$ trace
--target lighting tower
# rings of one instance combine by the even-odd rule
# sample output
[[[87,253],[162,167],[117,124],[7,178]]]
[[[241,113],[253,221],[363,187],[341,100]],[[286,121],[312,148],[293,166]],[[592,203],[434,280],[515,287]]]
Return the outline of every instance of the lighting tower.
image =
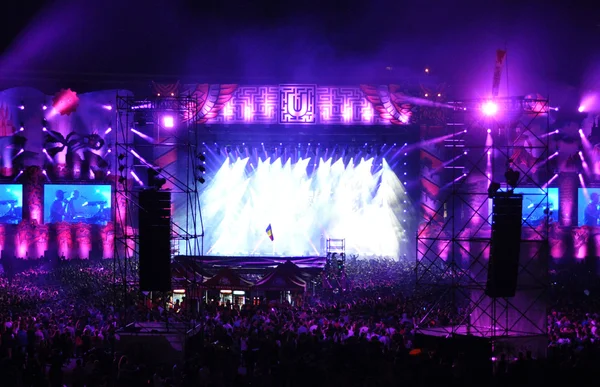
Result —
[[[523,215],[516,297],[489,297],[488,259],[490,254],[492,235],[492,206],[489,190],[522,193],[519,189],[526,189],[536,196],[535,203],[547,210],[549,206],[547,184],[552,178],[550,143],[549,106],[547,99],[512,97],[490,100],[468,100],[451,102],[452,112],[445,125],[447,134],[465,133],[463,142],[448,142],[443,152],[446,161],[460,157],[461,168],[447,168],[443,180],[448,183],[437,195],[438,203],[424,219],[417,235],[416,279],[418,291],[437,297],[437,301],[426,305],[418,325],[421,333],[435,335],[470,334],[491,339],[499,350],[509,339],[539,343],[540,352],[546,348],[546,292],[548,285],[548,237],[550,222],[547,216],[536,219]],[[439,309],[450,305],[455,315],[449,326],[432,328],[428,324]],[[511,178],[510,187],[502,186],[505,177]]]

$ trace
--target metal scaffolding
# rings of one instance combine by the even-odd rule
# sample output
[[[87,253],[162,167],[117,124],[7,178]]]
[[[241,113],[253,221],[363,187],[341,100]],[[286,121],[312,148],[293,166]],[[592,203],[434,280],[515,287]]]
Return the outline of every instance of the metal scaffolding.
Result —
[[[172,257],[176,255],[201,256],[203,252],[203,229],[199,189],[199,185],[203,182],[204,162],[195,118],[200,108],[194,95],[158,96],[142,99],[127,95],[116,95],[116,113],[115,140],[110,149],[113,153],[114,164],[111,171],[115,179],[114,200],[114,284],[126,293],[137,288],[138,280],[137,266],[139,246],[137,234],[138,224],[138,194],[143,188],[168,189],[172,194]],[[189,282],[195,284],[195,277]]]
[[[450,102],[453,109],[446,123],[446,134],[441,142],[446,160],[443,164],[443,182],[438,199],[438,205],[420,226],[417,235],[416,279],[417,291],[435,296],[436,301],[424,306],[426,312],[420,317],[419,327],[426,330],[439,310],[450,305],[453,313],[445,329],[448,334],[471,334],[492,339],[509,336],[541,336],[546,334],[546,293],[548,285],[548,230],[552,221],[552,210],[548,197],[548,184],[554,174],[551,160],[555,155],[550,150],[549,104],[547,99],[512,97],[490,101],[476,100]],[[510,168],[520,173],[516,192],[525,193],[532,203],[531,214],[523,217],[517,295],[513,298],[489,298],[485,293],[491,236],[492,208],[488,188],[492,182],[505,183],[504,173]],[[487,115],[481,112],[485,104],[493,104]]]

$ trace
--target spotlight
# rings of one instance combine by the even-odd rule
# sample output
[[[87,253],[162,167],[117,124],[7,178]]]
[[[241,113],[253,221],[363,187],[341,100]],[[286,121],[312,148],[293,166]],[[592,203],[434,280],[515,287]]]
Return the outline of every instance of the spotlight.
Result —
[[[166,179],[164,178],[159,177],[160,170],[158,170],[154,168],[149,167],[147,171],[148,173],[148,185],[157,189],[161,189],[166,183]]]
[[[493,131],[491,129],[487,129],[487,133],[489,134]]]
[[[202,177],[198,177],[196,180],[201,184],[204,184],[205,183],[205,179]]]
[[[579,105],[578,112],[581,113],[585,112],[586,107],[584,105],[581,105],[580,107]]]
[[[125,168],[125,167],[124,165],[120,165],[118,168],[119,172],[123,172]]]
[[[163,117],[163,126],[166,128],[173,128],[174,126],[174,120],[173,116],[170,116],[168,115]]]
[[[198,166],[197,169],[202,172],[205,172],[206,170],[207,169],[203,166]]]
[[[24,104],[22,103],[21,103],[18,108],[20,109],[18,110],[24,110],[25,108]]]
[[[46,105],[42,105],[42,110],[45,110],[43,111],[47,110],[47,106]]]
[[[429,68],[425,68],[425,73],[429,73],[430,69],[429,71]]]
[[[482,111],[484,115],[489,116],[494,116],[498,111],[498,105],[492,101],[488,101],[482,105]]]
[[[489,198],[493,198],[498,190],[501,188],[501,184],[496,182],[491,182],[491,183],[488,189],[488,196]]]
[[[204,162],[206,159],[205,155],[201,154],[199,154],[198,157],[199,160]]]
[[[120,160],[120,161],[124,159],[125,157],[126,156],[122,153],[118,155],[118,160]]]
[[[518,171],[513,170],[512,168],[508,168],[506,172],[505,173],[505,178],[507,183],[511,188],[513,190],[517,187],[520,175],[520,172]]]
[[[439,93],[438,92],[437,97],[441,97],[441,93]]]

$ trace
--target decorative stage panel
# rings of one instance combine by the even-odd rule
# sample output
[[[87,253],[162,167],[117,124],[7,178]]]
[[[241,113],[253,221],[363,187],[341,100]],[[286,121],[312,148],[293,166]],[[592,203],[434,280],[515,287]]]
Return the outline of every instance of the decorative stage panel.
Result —
[[[210,124],[239,124],[292,125],[296,124],[347,125],[406,125],[411,123],[413,104],[407,103],[409,96],[394,86],[330,86],[306,84],[284,84],[280,85],[186,85],[180,93],[194,93],[203,107],[201,121]],[[156,89],[158,95],[165,90],[164,86]],[[212,100],[221,103],[211,103]]]

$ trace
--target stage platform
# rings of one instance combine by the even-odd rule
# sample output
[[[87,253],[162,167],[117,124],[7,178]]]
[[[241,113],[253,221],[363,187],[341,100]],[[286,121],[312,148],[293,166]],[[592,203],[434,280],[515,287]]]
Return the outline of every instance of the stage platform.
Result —
[[[228,267],[240,272],[248,274],[263,274],[266,270],[270,270],[285,262],[290,261],[308,273],[315,274],[321,271],[325,267],[326,257],[312,256],[308,257],[248,256],[180,256],[174,257],[174,262],[188,266],[193,266],[197,272],[202,272],[222,269],[220,268]]]
[[[516,356],[520,352],[524,352],[531,351],[534,357],[538,359],[545,358],[547,353],[548,339],[546,335],[502,330],[497,328],[495,336],[491,327],[468,327],[464,325],[455,326],[424,328],[417,329],[416,333],[421,335],[433,337],[450,339],[458,337],[475,337],[489,340],[494,356],[503,353],[508,353]]]

